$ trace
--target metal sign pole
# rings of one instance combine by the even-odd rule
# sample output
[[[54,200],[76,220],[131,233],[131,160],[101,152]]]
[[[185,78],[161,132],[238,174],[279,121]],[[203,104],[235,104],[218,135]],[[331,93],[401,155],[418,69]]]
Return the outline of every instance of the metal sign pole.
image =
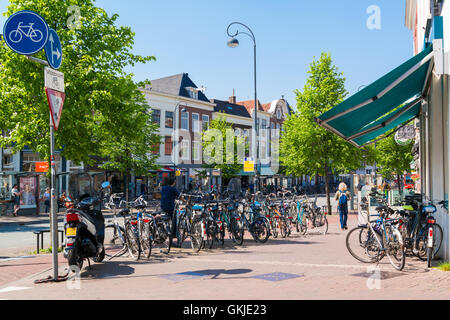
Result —
[[[50,116],[50,143],[51,175],[51,214],[52,246],[53,266],[53,270],[54,280],[58,280],[58,224],[56,196],[56,192],[55,188],[56,182],[56,172],[54,152],[54,130],[53,126],[51,122],[51,114]]]

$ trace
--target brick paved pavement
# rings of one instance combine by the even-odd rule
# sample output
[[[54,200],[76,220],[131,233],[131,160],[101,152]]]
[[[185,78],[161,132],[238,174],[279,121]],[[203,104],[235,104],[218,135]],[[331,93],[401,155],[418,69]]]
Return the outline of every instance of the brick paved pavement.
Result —
[[[4,271],[0,281],[0,299],[111,299],[115,300],[156,299],[258,299],[290,300],[295,299],[450,299],[450,278],[448,273],[426,269],[424,263],[408,256],[405,272],[396,272],[386,260],[379,264],[381,280],[372,279],[374,274],[369,268],[373,265],[366,265],[358,262],[349,255],[345,247],[345,235],[338,226],[338,218],[335,214],[330,219],[330,234],[326,236],[313,235],[303,236],[294,234],[290,239],[270,239],[266,245],[257,244],[251,240],[246,240],[243,247],[233,247],[229,242],[225,248],[193,254],[189,249],[175,249],[171,255],[156,254],[148,261],[135,262],[126,257],[100,264],[94,264],[92,270],[83,269],[79,290],[69,290],[66,283],[34,285],[32,280],[50,275],[50,271],[42,272],[51,267],[51,256],[47,256],[6,262],[0,262],[0,270]],[[356,225],[356,217],[351,216],[350,226]],[[30,276],[40,271],[40,275]],[[32,288],[27,290],[20,290],[20,288]]]

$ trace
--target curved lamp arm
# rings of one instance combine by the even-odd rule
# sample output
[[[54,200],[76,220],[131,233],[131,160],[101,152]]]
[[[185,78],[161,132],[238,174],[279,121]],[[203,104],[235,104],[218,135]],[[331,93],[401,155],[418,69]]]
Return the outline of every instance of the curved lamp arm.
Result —
[[[228,36],[234,38],[238,35],[241,34],[245,34],[250,37],[253,41],[255,46],[256,46],[256,39],[252,31],[249,27],[242,23],[238,22],[233,22],[228,26],[227,31]],[[235,34],[230,33],[230,29],[233,25],[237,25],[236,24],[240,25],[246,28],[250,33],[250,34],[246,32],[241,32],[238,30],[237,29]]]

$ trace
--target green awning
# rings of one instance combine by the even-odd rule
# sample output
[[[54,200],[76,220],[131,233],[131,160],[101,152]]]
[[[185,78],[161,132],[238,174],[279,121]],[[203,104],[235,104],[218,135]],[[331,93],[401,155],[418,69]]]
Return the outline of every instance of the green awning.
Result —
[[[420,111],[421,102],[425,95],[429,84],[430,74],[433,67],[433,49],[431,45],[422,52],[381,78],[322,115],[316,119],[317,123],[326,129],[336,134],[356,146],[360,147],[382,135],[388,131],[394,129],[415,118]]]

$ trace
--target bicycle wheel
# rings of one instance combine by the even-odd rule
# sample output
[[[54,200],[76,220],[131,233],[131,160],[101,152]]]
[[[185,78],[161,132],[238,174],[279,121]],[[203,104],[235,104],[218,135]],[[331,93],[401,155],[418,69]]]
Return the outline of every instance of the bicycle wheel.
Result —
[[[232,237],[233,242],[240,246],[241,245],[243,244],[244,236],[244,229],[242,223],[234,218],[233,217],[230,223],[230,226]]]
[[[315,230],[321,234],[326,235],[328,231],[328,221],[325,215],[321,213],[318,213],[315,218],[314,221],[314,227],[317,229]]]
[[[416,246],[418,251],[416,255],[420,260],[424,261],[428,261],[428,249],[427,245],[428,241],[427,237],[428,231],[428,227],[424,227],[419,233],[420,235],[416,242]],[[433,233],[433,244],[434,242],[433,249],[431,255],[431,260],[435,257],[439,251],[442,245],[443,233],[442,229],[440,225],[436,224]]]
[[[271,230],[272,234],[275,239],[278,238],[278,234],[279,224],[278,219],[277,219],[273,217],[272,219]]]
[[[280,220],[280,234],[282,238],[286,238],[287,236],[287,223],[285,217],[281,217]]]
[[[268,241],[269,235],[269,227],[265,220],[261,218],[258,218],[253,225],[251,233],[255,241],[261,243],[265,243]]]
[[[347,249],[352,256],[359,261],[365,263],[374,263],[379,261],[380,254],[382,250],[381,247],[381,236],[377,235],[378,234],[374,235],[372,231],[367,227],[358,227],[353,229],[347,234],[346,241],[346,245]],[[374,238],[377,237],[378,241]]]
[[[140,259],[141,251],[141,249],[139,237],[137,231],[135,227],[129,223],[127,223],[125,227],[125,232],[128,251],[131,258],[137,261]]]
[[[191,226],[190,237],[192,250],[196,253],[197,253],[202,249],[204,245],[202,235],[201,221],[199,220],[200,221],[195,221]]]
[[[105,255],[108,257],[112,257],[119,253],[123,249],[123,255],[126,251],[126,242],[124,229],[120,226],[113,225],[109,225],[105,227],[105,239],[110,239],[108,244],[105,240]]]
[[[182,245],[186,239],[187,235],[187,222],[185,218],[183,217],[178,221],[177,228],[177,240],[180,247],[181,249]]]
[[[296,228],[297,232],[303,234],[301,235],[306,235],[307,231],[307,220],[305,216],[303,216],[300,221],[298,217],[296,223]]]
[[[151,255],[152,249],[152,236],[149,223],[142,223],[141,225],[140,242],[142,253],[146,259],[149,259]]]
[[[222,221],[218,227],[218,242],[222,247],[224,246],[225,232],[225,226],[223,222]]]
[[[406,256],[405,253],[405,248],[403,244],[403,240],[400,231],[392,227],[388,227],[386,230],[386,234],[383,233],[383,237],[385,252],[391,264],[395,269],[400,271],[404,269]]]

